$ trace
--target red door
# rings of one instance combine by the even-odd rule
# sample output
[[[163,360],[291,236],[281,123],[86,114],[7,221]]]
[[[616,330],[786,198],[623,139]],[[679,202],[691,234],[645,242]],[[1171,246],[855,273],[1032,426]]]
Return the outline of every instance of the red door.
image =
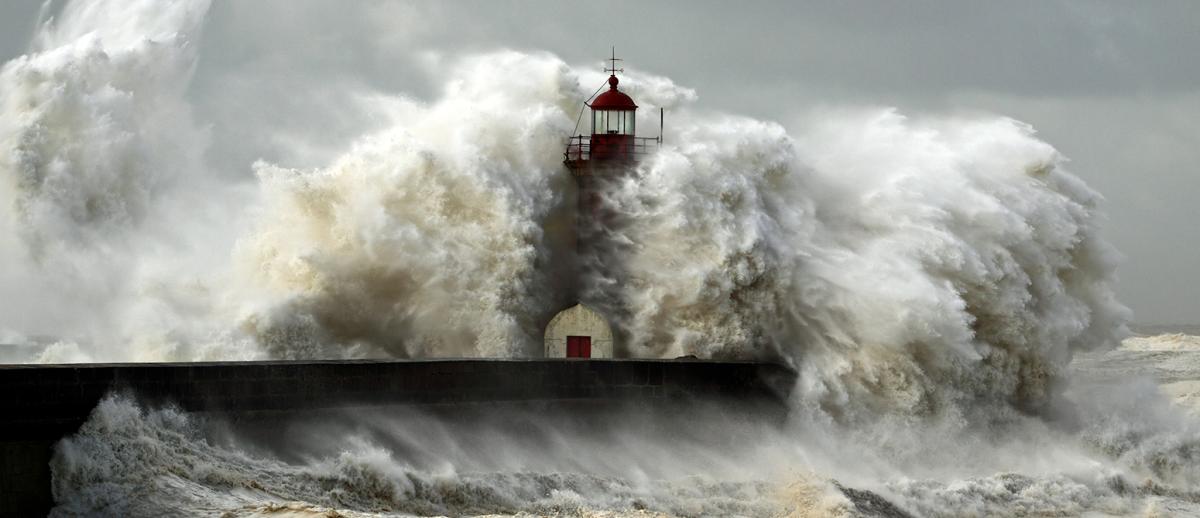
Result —
[[[591,346],[590,336],[567,336],[567,358],[590,358]]]

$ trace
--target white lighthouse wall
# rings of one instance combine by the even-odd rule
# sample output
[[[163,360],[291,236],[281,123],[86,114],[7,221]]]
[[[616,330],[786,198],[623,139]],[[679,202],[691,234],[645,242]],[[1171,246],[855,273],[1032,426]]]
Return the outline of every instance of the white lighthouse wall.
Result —
[[[591,336],[591,358],[613,358],[613,342],[611,329],[605,318],[599,313],[583,305],[579,304],[561,312],[553,318],[546,328],[544,340],[544,346],[545,356],[549,358],[566,357],[566,340],[568,336]]]

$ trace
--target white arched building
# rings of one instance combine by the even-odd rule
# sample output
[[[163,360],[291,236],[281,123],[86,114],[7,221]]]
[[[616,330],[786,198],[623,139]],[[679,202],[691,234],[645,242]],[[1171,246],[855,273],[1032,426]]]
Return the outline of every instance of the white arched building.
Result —
[[[544,338],[545,356],[549,358],[613,358],[613,341],[611,328],[605,318],[598,312],[580,303],[561,312],[552,319],[546,328]]]

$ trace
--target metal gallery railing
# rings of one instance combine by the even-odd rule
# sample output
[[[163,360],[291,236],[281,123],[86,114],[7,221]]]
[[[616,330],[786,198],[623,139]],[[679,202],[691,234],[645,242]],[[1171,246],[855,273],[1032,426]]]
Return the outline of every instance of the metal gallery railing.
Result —
[[[661,137],[631,137],[625,141],[624,149],[609,150],[605,153],[608,158],[625,158],[637,160],[658,150],[661,144]],[[564,161],[570,163],[584,162],[591,160],[591,135],[580,135],[568,138],[564,155]]]

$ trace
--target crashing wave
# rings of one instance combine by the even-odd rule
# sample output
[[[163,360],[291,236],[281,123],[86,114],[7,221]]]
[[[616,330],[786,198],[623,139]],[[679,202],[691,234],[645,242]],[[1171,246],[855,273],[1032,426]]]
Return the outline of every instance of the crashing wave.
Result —
[[[53,241],[63,262],[90,260],[97,253],[137,268],[100,276],[112,297],[103,333],[66,340],[94,360],[536,355],[542,324],[557,310],[578,297],[610,313],[626,355],[783,358],[802,371],[801,399],[846,422],[879,414],[932,415],[983,401],[1040,413],[1053,401],[1073,352],[1115,345],[1128,314],[1113,296],[1114,251],[1098,235],[1100,197],[1063,168],[1063,159],[1026,125],[1004,118],[911,120],[892,110],[832,113],[797,130],[750,119],[692,112],[693,92],[660,77],[633,75],[624,84],[646,109],[672,104],[673,140],[606,195],[623,222],[613,230],[623,282],[593,277],[577,282],[570,224],[572,182],[558,159],[583,91],[580,74],[551,55],[509,52],[459,59],[442,93],[431,102],[375,95],[392,128],[362,138],[331,165],[302,170],[257,163],[257,195],[244,217],[228,218],[238,242],[227,242],[224,267],[185,259],[209,239],[189,225],[177,248],[144,228],[161,216],[161,202],[202,172],[206,139],[191,121],[185,93],[207,4],[201,1],[107,9],[102,1],[73,3],[41,30],[35,51],[5,66],[8,157],[25,157],[3,165],[17,209],[8,221],[33,256]],[[59,277],[60,270],[43,266],[41,277]]]

